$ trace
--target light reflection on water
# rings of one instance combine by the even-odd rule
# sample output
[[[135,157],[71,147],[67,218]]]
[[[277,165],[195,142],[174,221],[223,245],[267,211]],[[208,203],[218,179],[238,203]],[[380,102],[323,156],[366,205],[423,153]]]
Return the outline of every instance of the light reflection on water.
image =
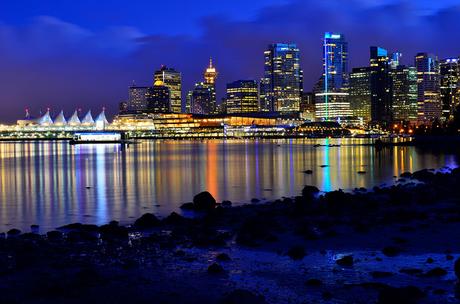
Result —
[[[456,167],[459,160],[453,155],[424,152],[414,147],[396,147],[378,152],[371,146],[353,145],[367,140],[291,140],[242,140],[182,141],[146,141],[123,150],[117,145],[93,145],[71,146],[66,142],[50,142],[0,143],[0,232],[16,227],[28,230],[30,224],[39,224],[43,231],[72,222],[82,222],[102,224],[114,219],[128,223],[143,213],[150,212],[163,216],[177,210],[181,203],[191,201],[194,194],[207,189],[220,201],[226,199],[236,202],[247,202],[253,197],[270,199],[299,194],[305,184],[315,185],[323,191],[361,187],[367,188],[384,183],[391,183],[394,177],[405,171],[413,171],[425,168]],[[341,147],[313,147],[315,143],[328,144],[342,144]],[[308,169],[313,170],[313,175],[302,173]],[[356,174],[363,169],[367,174]]]

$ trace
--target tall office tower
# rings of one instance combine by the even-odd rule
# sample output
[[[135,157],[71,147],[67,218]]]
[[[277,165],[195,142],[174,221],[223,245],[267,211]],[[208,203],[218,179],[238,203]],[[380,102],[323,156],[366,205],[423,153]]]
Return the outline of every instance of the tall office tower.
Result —
[[[408,67],[403,65],[399,65],[391,69],[390,73],[392,80],[392,104],[393,120],[400,122],[404,121],[414,123],[417,121],[417,72],[415,67]]]
[[[205,115],[214,114],[216,109],[215,92],[212,86],[208,85],[210,84],[201,82],[196,84],[194,89],[189,93],[190,105],[190,113],[197,114],[203,114]]]
[[[133,85],[129,87],[128,102],[128,111],[137,112],[141,112],[147,110],[147,105],[146,95],[148,87],[142,87]]]
[[[402,57],[402,53],[398,52],[395,52],[391,54],[389,63],[390,67],[390,69],[396,69],[400,64],[401,59]]]
[[[171,96],[170,89],[166,86],[160,81],[156,81],[154,86],[147,89],[146,97],[148,106],[148,112],[153,113],[171,113]]]
[[[168,87],[170,91],[171,107],[171,112],[176,113],[182,113],[182,78],[181,73],[172,68],[168,68],[165,66],[161,66],[160,70],[154,72],[154,83],[160,81],[167,87]]]
[[[210,58],[209,66],[206,69],[204,73],[204,81],[202,85],[208,88],[211,92],[211,99],[212,97],[210,108],[214,109],[210,112],[205,114],[214,114],[214,112],[217,108],[216,84],[216,80],[218,75],[218,73],[216,69],[213,65],[212,58]]]
[[[300,114],[302,118],[307,120],[314,121],[315,119],[315,97],[313,92],[303,92],[300,104]]]
[[[417,99],[418,105],[418,123],[423,124],[432,122],[432,121],[440,118],[442,113],[442,106],[440,96],[439,62],[437,57],[431,54],[423,53],[418,53],[415,58],[415,64],[417,71],[418,97]]]
[[[270,97],[270,82],[268,78],[261,78],[260,82],[259,83],[259,105],[260,111],[265,112],[269,112],[273,111],[273,105],[272,101]]]
[[[226,103],[226,109],[228,114],[238,113],[259,112],[258,86],[256,80],[239,80],[234,82],[227,84]]]
[[[349,101],[353,116],[361,120],[363,124],[368,124],[371,120],[371,98],[370,75],[370,67],[362,67],[358,68],[354,68],[350,74]]]
[[[382,48],[374,46],[370,48],[370,77],[371,99],[371,121],[376,124],[386,125],[392,122],[392,103],[391,80],[388,51]]]
[[[440,61],[440,90],[442,105],[442,118],[445,122],[453,119],[454,112],[456,108],[459,104],[460,92],[459,86],[460,76],[460,63],[458,58],[451,58]]]
[[[190,91],[189,90],[186,96],[185,111],[185,113],[192,113],[191,106],[192,100],[193,90]]]
[[[348,99],[348,84],[349,80],[348,69],[348,45],[343,34],[326,32],[324,36],[323,45],[323,73],[320,80],[321,86],[317,90],[315,95],[316,117],[321,120],[335,120],[351,116],[351,111]]]
[[[285,44],[277,43],[269,46],[268,50],[264,52],[265,59],[264,70],[264,78],[261,82],[261,90],[263,98],[261,103],[263,111],[274,111],[282,113],[298,112],[301,96],[303,90],[302,85],[303,74],[300,68],[300,63],[299,50],[295,44]]]

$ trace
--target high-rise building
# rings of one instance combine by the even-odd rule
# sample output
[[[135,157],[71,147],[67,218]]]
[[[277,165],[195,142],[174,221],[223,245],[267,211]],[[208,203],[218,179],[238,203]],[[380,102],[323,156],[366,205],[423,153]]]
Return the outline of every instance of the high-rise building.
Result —
[[[133,85],[129,87],[128,102],[128,111],[139,112],[141,112],[147,110],[147,106],[148,104],[146,99],[146,95],[148,87],[138,86]]]
[[[440,90],[442,105],[442,118],[445,122],[453,119],[454,112],[456,108],[459,104],[460,92],[459,86],[460,76],[460,63],[458,58],[451,58],[440,61]]]
[[[388,51],[380,47],[370,47],[370,78],[371,100],[371,119],[374,124],[387,125],[392,122],[392,102],[391,81]]]
[[[171,100],[170,89],[161,82],[157,81],[154,86],[147,89],[146,97],[148,105],[148,112],[153,113],[171,113]]]
[[[335,120],[351,116],[351,111],[348,99],[348,87],[349,83],[348,66],[348,45],[343,34],[326,32],[324,36],[323,45],[323,73],[319,83],[320,84],[315,91],[316,118],[322,120]]]
[[[394,68],[392,68],[390,72],[392,80],[392,104],[393,120],[400,122],[404,121],[407,122],[416,123],[417,119],[417,72],[415,67],[408,67],[403,65],[399,65]]]
[[[267,111],[274,111],[284,113],[295,112],[299,111],[299,107],[303,86],[302,82],[303,74],[300,68],[300,61],[299,50],[296,44],[287,44],[277,43],[269,46],[268,50],[264,52],[265,59],[264,70],[264,78],[261,82],[261,89],[263,100],[261,100],[262,110]]]
[[[164,86],[168,87],[170,91],[171,107],[171,112],[176,113],[182,113],[182,78],[181,73],[172,68],[168,68],[165,66],[161,66],[160,70],[154,72],[154,83],[158,82],[158,81],[162,82]]]
[[[227,84],[226,105],[226,109],[228,114],[237,113],[242,113],[255,112],[259,111],[258,88],[257,82],[254,80],[240,80]]]
[[[301,118],[312,121],[316,120],[315,119],[315,97],[313,92],[303,92],[300,104],[300,114]]]
[[[190,106],[190,113],[197,114],[203,114],[205,115],[214,114],[216,109],[215,95],[215,91],[212,86],[207,83],[197,83],[192,91],[188,95]]]
[[[439,62],[437,57],[431,54],[423,53],[418,53],[415,58],[415,64],[417,71],[418,97],[417,99],[418,103],[418,122],[421,124],[430,123],[435,120],[440,118],[442,113],[442,108],[440,96]]]
[[[361,120],[363,124],[369,123],[371,120],[371,100],[370,71],[370,67],[362,67],[358,68],[354,68],[350,74],[349,101],[353,116]]]

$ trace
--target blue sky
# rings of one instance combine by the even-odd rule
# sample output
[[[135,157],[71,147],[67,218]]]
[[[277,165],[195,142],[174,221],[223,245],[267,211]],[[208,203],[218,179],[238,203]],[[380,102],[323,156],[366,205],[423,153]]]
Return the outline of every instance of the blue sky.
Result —
[[[135,1],[107,0],[91,1],[49,0],[21,1],[1,0],[0,5],[0,115],[0,121],[13,121],[22,116],[24,108],[29,107],[34,113],[49,107],[57,113],[61,108],[69,113],[75,108],[92,108],[96,111],[105,105],[114,114],[118,103],[127,98],[127,87],[133,80],[140,84],[151,85],[153,71],[163,64],[177,68],[183,73],[184,91],[191,89],[194,82],[200,81],[209,57],[213,57],[220,74],[218,81],[218,94],[222,98],[226,83],[239,79],[259,79],[263,72],[263,51],[270,42],[296,42],[301,50],[301,62],[305,77],[305,90],[310,90],[321,74],[321,38],[324,31],[335,31],[344,33],[350,45],[350,67],[368,65],[369,45],[381,46],[391,51],[402,51],[404,64],[412,64],[414,55],[420,51],[433,52],[441,58],[460,55],[460,40],[458,36],[460,9],[456,1],[364,0],[320,0],[210,1],[206,0],[186,1]]]

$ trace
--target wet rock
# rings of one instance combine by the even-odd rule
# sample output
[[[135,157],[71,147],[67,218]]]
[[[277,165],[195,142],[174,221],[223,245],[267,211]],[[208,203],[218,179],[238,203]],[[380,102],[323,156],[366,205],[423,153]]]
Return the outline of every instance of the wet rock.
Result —
[[[216,256],[216,260],[223,261],[230,261],[231,259],[228,254],[224,253],[221,253]]]
[[[127,228],[123,226],[119,226],[118,222],[114,221],[113,221],[109,223],[109,224],[101,226],[99,230],[103,239],[105,240],[124,239],[128,240],[128,230]]]
[[[309,185],[306,185],[302,190],[302,195],[304,198],[311,199],[321,191],[317,188],[317,187]]]
[[[243,223],[239,229],[237,233],[236,240],[237,244],[241,245],[250,246],[258,246],[261,241],[268,241],[273,238],[272,230],[276,230],[279,226],[277,222],[272,218],[268,216],[257,216],[246,219]]]
[[[426,295],[418,287],[412,286],[403,287],[397,288],[389,286],[380,291],[378,298],[378,304],[394,304],[398,303],[411,304],[415,304]]]
[[[332,293],[328,291],[324,291],[322,294],[322,298],[327,301],[332,299]]]
[[[135,221],[134,225],[136,228],[145,229],[157,227],[160,223],[160,220],[154,215],[150,213],[143,214],[140,218]]]
[[[30,226],[32,232],[34,233],[38,233],[39,231],[39,225],[34,224]]]
[[[225,207],[230,207],[232,206],[232,202],[228,200],[224,200],[222,203],[222,206]]]
[[[256,198],[252,198],[251,201],[251,203],[256,203],[260,202],[260,200]]]
[[[426,261],[426,263],[430,264],[433,263],[434,263],[434,259],[430,257],[428,257]]]
[[[250,291],[241,289],[237,289],[224,296],[223,299],[219,302],[222,304],[266,304],[265,298],[263,296],[255,294]]]
[[[224,269],[223,268],[220,264],[216,263],[213,263],[208,267],[207,272],[210,274],[222,274],[224,273]]]
[[[397,256],[401,253],[401,249],[399,247],[393,246],[386,246],[388,247],[384,247],[382,251],[383,254],[388,257],[393,257]]]
[[[305,249],[301,246],[294,246],[288,250],[287,254],[291,259],[296,260],[300,260],[304,258],[306,254],[305,251]]]
[[[179,214],[175,212],[172,212],[170,215],[163,220],[164,222],[165,223],[169,225],[179,225],[184,224],[188,222],[188,220]]]
[[[314,173],[313,172],[312,170],[311,170],[305,170],[304,173],[309,175]]]
[[[421,275],[423,272],[423,270],[416,268],[403,268],[398,271],[401,273],[402,273],[410,275]]]
[[[90,231],[82,231],[72,230],[74,231],[69,231],[66,235],[66,239],[70,242],[76,243],[81,242],[93,242],[99,240],[98,235],[97,233]]]
[[[53,241],[59,241],[63,239],[63,233],[55,230],[56,231],[50,231],[46,233],[48,240]]]
[[[209,192],[205,191],[194,196],[193,201],[194,206],[195,210],[203,211],[207,211],[215,208],[217,204],[215,199],[214,198]]]
[[[443,276],[447,275],[447,271],[446,270],[439,267],[437,267],[430,270],[423,275],[426,277],[432,277]]]
[[[434,291],[433,289],[433,294],[438,295],[442,295],[446,294],[446,290],[442,289],[435,289]]]
[[[10,229],[7,233],[7,236],[10,237],[15,237],[20,235],[21,234],[21,230],[13,228],[14,229]]]
[[[312,279],[309,279],[304,283],[308,286],[318,286],[322,285],[322,281],[318,279],[314,278],[310,278]]]
[[[412,173],[408,172],[405,172],[401,174],[400,173],[400,177],[404,178],[408,178],[412,177]]]
[[[454,271],[456,276],[460,281],[460,258],[458,258],[455,262],[454,267]]]
[[[336,263],[340,266],[345,267],[349,267],[353,266],[354,262],[353,256],[352,255],[348,255],[346,256],[345,256],[336,260]]]
[[[372,273],[371,271],[371,276],[376,279],[381,278],[385,278],[393,276],[394,274],[390,272],[382,271],[373,271]]]
[[[73,223],[71,224],[70,224],[56,228],[59,230],[72,231],[81,231],[92,232],[96,232],[100,229],[99,228],[97,225],[87,224],[77,223]]]

